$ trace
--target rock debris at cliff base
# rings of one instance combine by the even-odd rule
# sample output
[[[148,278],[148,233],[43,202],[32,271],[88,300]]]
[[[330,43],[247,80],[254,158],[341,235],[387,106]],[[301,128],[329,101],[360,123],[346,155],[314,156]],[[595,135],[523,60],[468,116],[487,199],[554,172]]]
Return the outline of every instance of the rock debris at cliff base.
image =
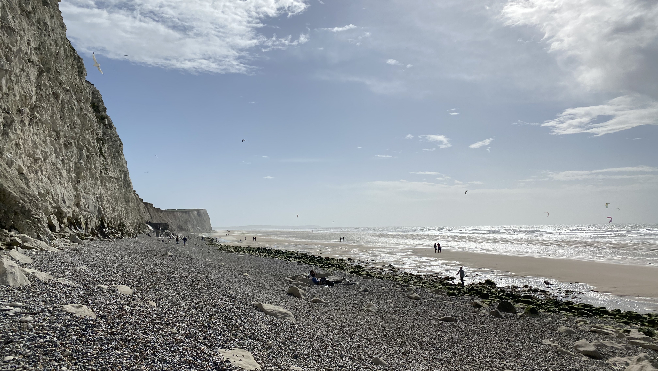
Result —
[[[292,285],[290,277],[307,274],[313,267],[286,261],[218,251],[193,237],[185,247],[171,240],[142,237],[111,242],[97,241],[73,244],[59,252],[24,251],[32,260],[30,269],[48,273],[55,279],[65,279],[70,285],[51,280],[45,281],[30,276],[31,285],[15,288],[0,285],[0,362],[0,370],[28,369],[77,370],[111,369],[188,370],[297,370],[622,370],[633,365],[651,366],[656,359],[657,351],[633,344],[655,342],[636,331],[624,334],[613,330],[614,324],[597,319],[587,320],[543,313],[534,317],[503,313],[497,319],[484,308],[476,308],[466,297],[450,297],[420,289],[399,286],[389,281],[362,278],[338,272],[353,285],[343,283],[328,287],[293,284],[305,292],[300,298],[288,293]],[[274,315],[259,310],[257,302],[288,311],[292,317]],[[600,360],[584,355],[579,349],[592,353],[592,346],[599,353]],[[419,300],[409,299],[410,291],[419,296]]]

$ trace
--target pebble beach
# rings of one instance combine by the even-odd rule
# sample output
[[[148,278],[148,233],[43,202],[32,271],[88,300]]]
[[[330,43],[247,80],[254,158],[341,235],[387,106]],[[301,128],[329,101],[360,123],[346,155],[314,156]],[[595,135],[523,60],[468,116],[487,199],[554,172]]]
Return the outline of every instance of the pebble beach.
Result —
[[[354,275],[344,271],[327,271],[312,265],[221,250],[194,236],[185,246],[170,239],[141,236],[111,241],[83,241],[58,245],[58,251],[22,250],[2,258],[20,266],[30,284],[20,287],[0,286],[0,370],[554,370],[655,370],[658,366],[658,342],[635,327],[603,318],[586,318],[556,313],[523,314],[523,308],[507,308],[466,296],[447,296],[445,292]],[[333,286],[311,285],[305,278],[311,268],[341,280]]]

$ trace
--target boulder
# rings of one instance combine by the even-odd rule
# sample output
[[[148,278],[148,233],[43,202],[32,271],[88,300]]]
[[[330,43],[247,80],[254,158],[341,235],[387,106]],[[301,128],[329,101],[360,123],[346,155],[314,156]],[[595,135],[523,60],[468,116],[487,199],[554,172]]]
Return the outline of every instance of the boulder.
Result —
[[[511,302],[503,300],[499,303],[497,307],[498,311],[505,313],[510,313],[514,314],[518,312],[517,311],[515,307]]]
[[[539,316],[540,313],[538,309],[534,306],[529,306],[525,307],[523,315],[527,316],[531,316],[534,317]]]
[[[72,243],[81,244],[84,242],[76,235],[77,234],[71,233],[69,238]]]
[[[373,364],[381,366],[386,366],[388,365],[385,361],[378,357],[373,357],[372,362]]]
[[[63,310],[67,312],[72,314],[77,317],[95,319],[96,315],[91,309],[84,305],[80,304],[69,304],[67,305],[63,305]]]
[[[457,322],[457,319],[455,317],[449,316],[445,316],[440,318],[437,320],[444,322]]]
[[[33,260],[29,257],[23,254],[17,249],[14,249],[9,251],[9,256],[11,257],[17,262],[24,264],[32,264]]]
[[[304,298],[305,296],[305,295],[304,291],[295,286],[290,286],[287,292],[287,294],[298,298]]]
[[[595,359],[602,359],[602,355],[600,353],[593,344],[584,339],[574,342],[574,348],[580,353],[588,357]]]
[[[418,294],[414,293],[412,293],[407,295],[408,298],[414,300],[420,300],[421,298]]]
[[[48,273],[42,272],[34,269],[28,268],[23,268],[23,271],[34,276],[35,277],[39,280],[43,282],[47,282],[55,279],[53,276]]]
[[[281,319],[285,319],[289,320],[294,321],[294,315],[289,311],[285,308],[269,304],[256,302],[252,304],[260,311],[268,315]]]
[[[629,339],[628,344],[641,347],[645,349],[650,349],[658,351],[658,344],[650,342],[651,341],[637,340],[630,340]]]
[[[558,333],[559,332],[566,335],[571,335],[576,334],[576,331],[568,327],[564,326],[560,326],[558,329]]]
[[[377,306],[372,303],[368,303],[364,308],[366,311],[373,312],[377,311]]]
[[[612,365],[616,369],[623,369],[626,371],[654,371],[658,370],[658,362],[654,361],[645,353],[642,353],[637,356],[631,357],[615,357],[608,360],[605,362]]]
[[[261,366],[256,362],[253,356],[249,351],[242,349],[236,348],[231,349],[219,349],[218,352],[220,353],[224,360],[228,360],[231,364],[233,366],[241,368],[244,370],[261,370]]]
[[[8,241],[7,245],[13,247],[17,247],[22,245],[22,241],[17,237],[13,236],[9,238],[9,243]]]
[[[132,295],[134,292],[135,291],[128,286],[124,285],[117,285],[116,287],[116,291],[121,294],[124,295]]]
[[[473,308],[479,309],[485,307],[487,307],[488,306],[480,301],[476,300],[477,301],[473,301],[470,303]]]
[[[4,285],[14,287],[21,287],[25,286],[30,285],[30,282],[25,275],[22,269],[16,263],[9,259],[2,257],[0,259],[0,285]]]
[[[318,297],[314,297],[311,301],[313,303],[318,303],[323,304],[321,303],[325,303],[327,302],[322,299]]]

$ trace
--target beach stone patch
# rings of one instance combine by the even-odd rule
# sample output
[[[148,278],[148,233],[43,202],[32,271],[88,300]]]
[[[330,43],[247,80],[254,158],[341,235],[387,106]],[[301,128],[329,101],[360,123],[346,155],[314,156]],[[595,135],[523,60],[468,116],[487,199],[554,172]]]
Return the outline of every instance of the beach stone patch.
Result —
[[[256,302],[252,304],[260,311],[268,315],[281,319],[285,319],[294,321],[294,315],[288,310],[282,307],[274,305]]]
[[[124,285],[117,285],[116,287],[116,291],[121,294],[124,295],[132,295],[134,292],[135,291],[128,286]]]
[[[305,296],[305,292],[297,287],[296,286],[292,286],[287,290],[287,294],[298,298],[304,298]]]
[[[558,332],[559,332],[566,335],[571,335],[576,334],[576,331],[571,328],[565,326],[561,326],[558,328]]]
[[[13,287],[21,287],[26,286],[31,284],[21,268],[13,261],[4,257],[0,258],[0,285],[3,285]]]
[[[582,339],[574,343],[574,348],[580,353],[588,357],[595,359],[602,359],[602,355],[600,353],[596,348],[594,344],[590,343],[586,339]]]
[[[33,263],[33,259],[23,254],[17,249],[14,249],[9,251],[9,256],[15,260],[16,262],[24,264],[31,264]]]
[[[96,315],[91,309],[84,305],[80,304],[68,304],[62,306],[65,311],[72,314],[77,317],[95,319]]]
[[[244,370],[261,370],[261,366],[255,360],[252,354],[248,351],[243,349],[237,348],[231,349],[219,349],[218,351],[222,356],[224,360],[228,360],[233,366],[241,368]]]
[[[510,302],[505,300],[503,300],[498,304],[497,309],[499,311],[505,313],[510,313],[514,314],[517,313],[516,307]]]

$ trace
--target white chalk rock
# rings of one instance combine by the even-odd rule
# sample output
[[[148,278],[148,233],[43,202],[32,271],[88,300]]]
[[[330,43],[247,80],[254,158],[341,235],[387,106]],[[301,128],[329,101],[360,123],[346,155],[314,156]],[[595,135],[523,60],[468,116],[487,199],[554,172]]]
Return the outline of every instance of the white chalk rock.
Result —
[[[314,297],[311,301],[313,303],[318,303],[323,304],[321,303],[325,303],[327,302],[322,299],[318,297]]]
[[[95,319],[96,315],[91,309],[84,305],[78,304],[69,304],[62,306],[65,311],[74,315],[78,317]]]
[[[372,362],[373,364],[382,366],[386,366],[388,365],[385,361],[378,357],[373,357]]]
[[[233,349],[220,349],[218,350],[224,359],[230,361],[231,365],[241,368],[245,370],[261,370],[261,366],[256,362],[251,353],[243,349],[235,348]]]
[[[30,285],[30,282],[25,275],[22,269],[16,263],[9,259],[2,257],[0,260],[0,285],[5,285],[13,287],[21,287],[25,286]]]
[[[299,298],[304,298],[305,294],[304,291],[295,286],[290,286],[286,294]]]
[[[584,339],[575,342],[574,347],[578,352],[588,357],[595,359],[601,359],[602,357],[600,353],[593,344]]]
[[[369,303],[363,308],[367,311],[372,312],[376,312],[378,308],[377,307],[375,304],[371,303]]]
[[[135,291],[128,286],[124,285],[117,285],[116,288],[117,292],[123,295],[132,295],[134,292]]]
[[[280,319],[286,319],[294,321],[294,316],[291,312],[284,308],[273,305],[256,302],[252,304],[257,308],[257,309],[266,314]]]
[[[576,331],[568,327],[564,326],[560,326],[557,331],[566,335],[571,335],[576,334]]]
[[[24,264],[32,264],[33,260],[29,257],[23,254],[16,249],[14,249],[9,251],[9,256],[11,257],[17,262]]]

